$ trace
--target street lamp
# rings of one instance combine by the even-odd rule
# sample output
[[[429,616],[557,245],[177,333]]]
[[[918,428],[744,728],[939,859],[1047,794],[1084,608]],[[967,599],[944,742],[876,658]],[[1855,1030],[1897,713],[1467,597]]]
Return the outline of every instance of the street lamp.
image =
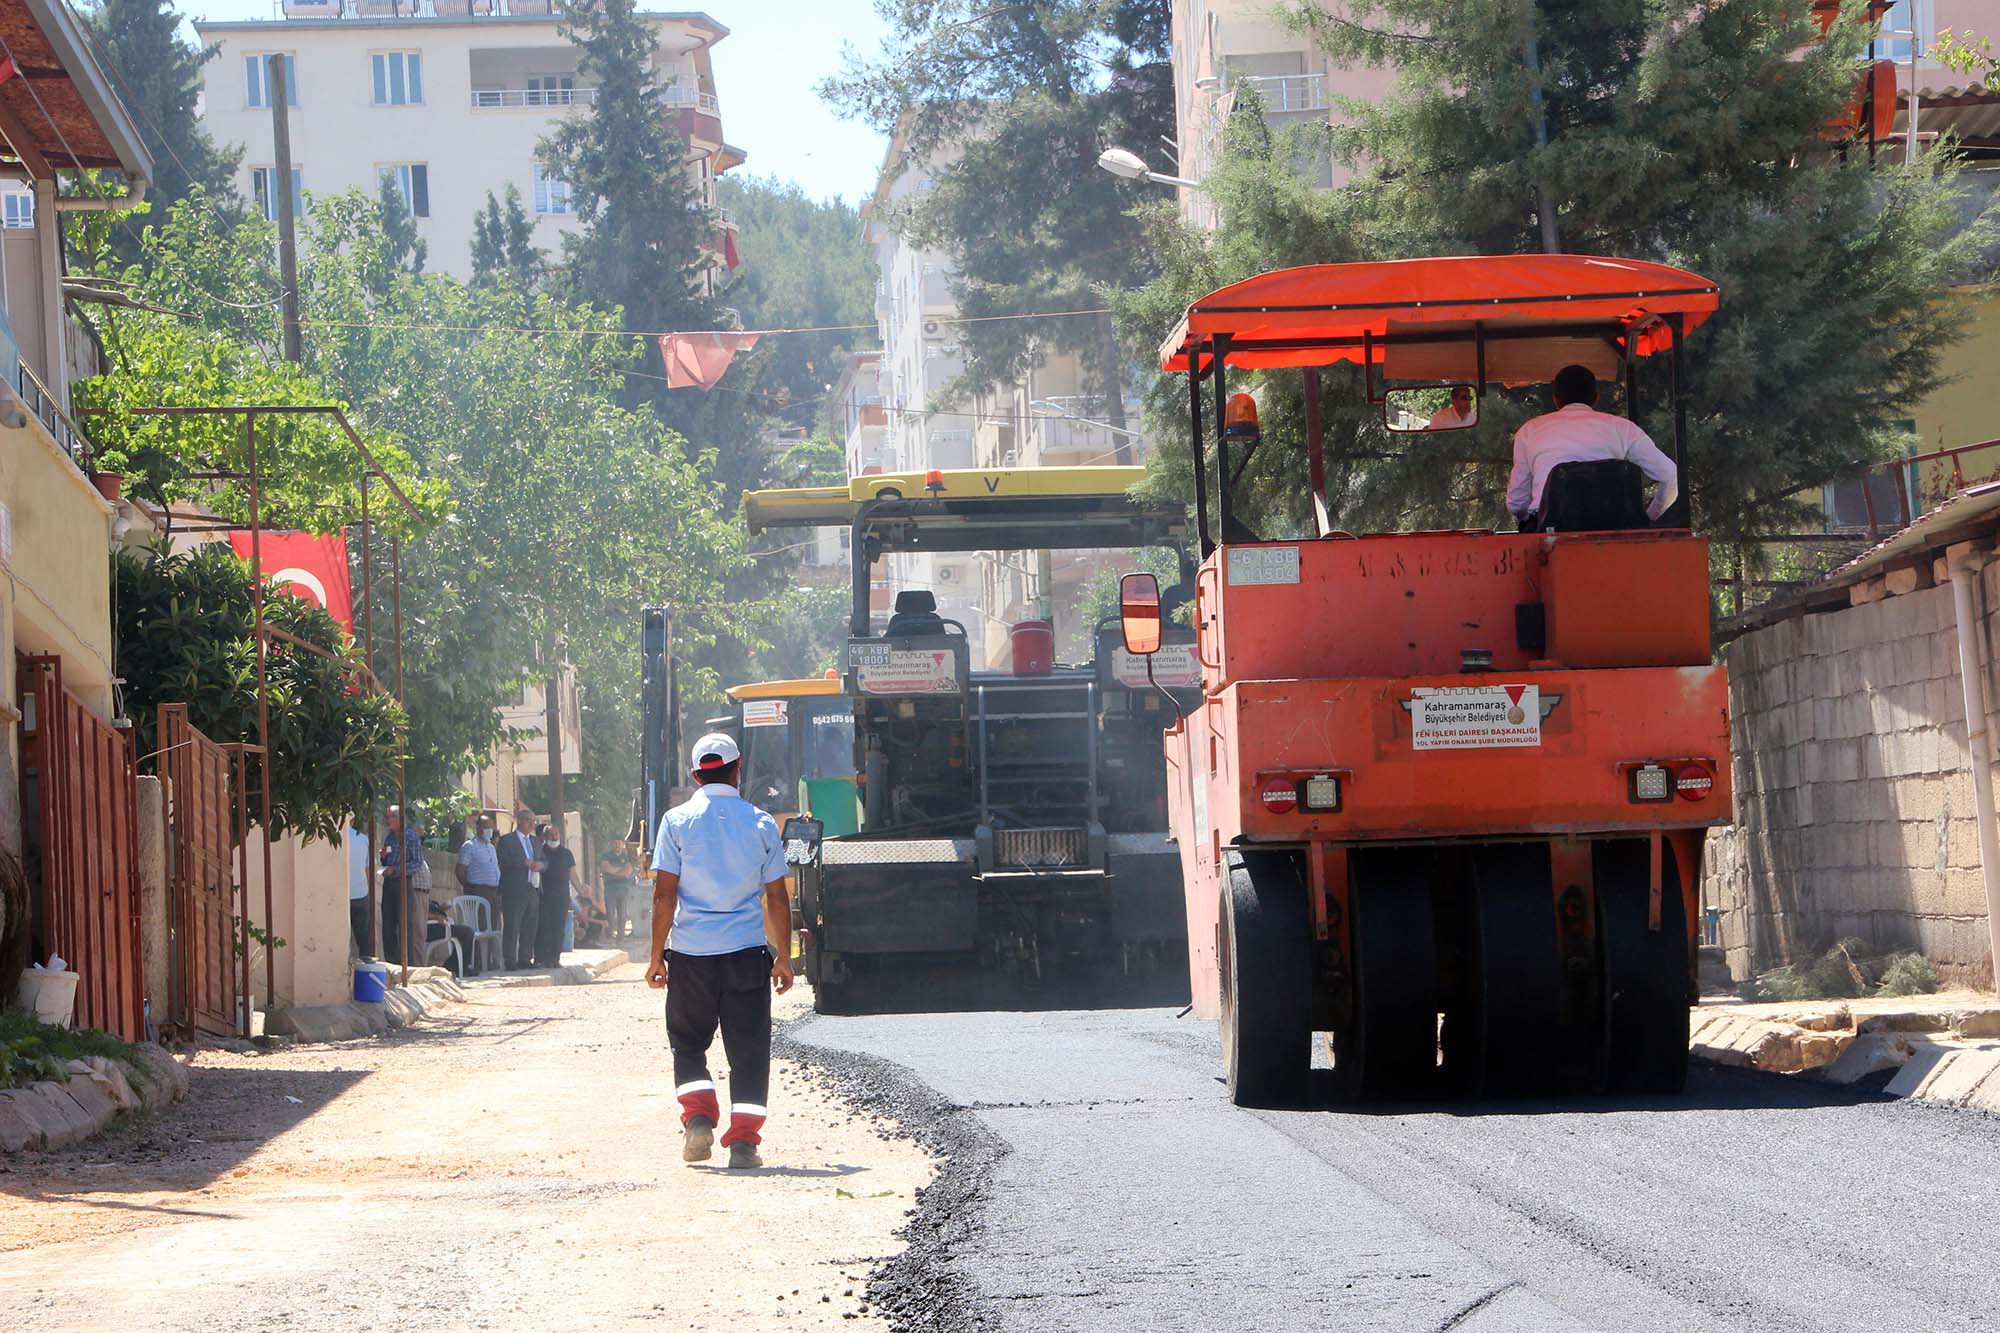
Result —
[[[1099,167],[1114,175],[1124,179],[1142,179],[1152,183],[1193,189],[1198,183],[1194,181],[1151,171],[1139,156],[1125,149],[1113,147],[1102,151],[1097,160]]]
[[[1143,438],[1142,433],[1113,425],[1095,419],[1079,416],[1067,411],[1056,404],[1045,400],[1034,400],[1029,403],[1030,409],[1046,415],[1090,425],[1109,432],[1131,438]]]

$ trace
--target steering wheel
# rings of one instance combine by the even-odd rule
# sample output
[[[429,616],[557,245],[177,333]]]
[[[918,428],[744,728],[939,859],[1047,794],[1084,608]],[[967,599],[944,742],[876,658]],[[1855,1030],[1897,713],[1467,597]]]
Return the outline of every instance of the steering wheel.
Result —
[[[969,638],[968,632],[962,623],[954,619],[943,617],[939,617],[942,624],[956,628],[960,636]]]

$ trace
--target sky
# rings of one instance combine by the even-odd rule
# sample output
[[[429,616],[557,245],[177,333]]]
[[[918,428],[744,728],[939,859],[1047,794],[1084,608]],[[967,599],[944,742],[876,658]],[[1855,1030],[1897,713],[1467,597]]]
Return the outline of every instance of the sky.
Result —
[[[869,195],[886,146],[884,138],[860,123],[842,119],[815,95],[815,85],[840,68],[843,43],[873,54],[886,30],[869,0],[708,0],[641,0],[647,10],[700,9],[731,31],[712,51],[725,135],[731,144],[746,151],[749,160],[738,172],[795,182],[816,199],[839,195],[855,203]],[[219,20],[271,18],[277,10],[274,0],[179,0],[183,14]]]

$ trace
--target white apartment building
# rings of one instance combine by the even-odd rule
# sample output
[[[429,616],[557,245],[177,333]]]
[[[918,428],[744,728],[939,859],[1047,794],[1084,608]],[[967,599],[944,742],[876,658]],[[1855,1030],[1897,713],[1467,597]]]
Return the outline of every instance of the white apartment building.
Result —
[[[268,57],[286,57],[294,200],[358,188],[373,195],[385,176],[396,181],[427,245],[427,270],[469,277],[475,214],[512,183],[534,219],[536,244],[552,253],[577,225],[570,187],[536,162],[536,145],[560,117],[589,106],[597,92],[578,71],[577,50],[559,31],[548,0],[285,0],[282,20],[196,22],[197,35],[217,52],[204,66],[203,112],[207,130],[220,142],[245,146],[238,187],[275,218],[273,131]],[[646,14],[658,37],[653,64],[676,127],[688,142],[688,170],[704,203],[714,205],[713,178],[745,159],[724,141],[709,50],[729,31],[704,13]],[[718,268],[736,267],[735,225],[726,219],[713,247]]]

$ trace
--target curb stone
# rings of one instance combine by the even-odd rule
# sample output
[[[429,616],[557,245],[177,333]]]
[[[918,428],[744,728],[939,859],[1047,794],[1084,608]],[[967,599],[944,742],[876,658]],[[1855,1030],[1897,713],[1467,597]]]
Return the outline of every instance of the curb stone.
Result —
[[[351,1001],[334,1005],[304,1006],[272,1011],[266,1018],[266,1033],[288,1036],[301,1043],[321,1043],[379,1035],[391,1029],[404,1028],[416,1020],[464,1001],[466,993],[445,968],[412,969],[410,985],[391,988],[381,1003]]]
[[[2000,1113],[2000,1040],[2000,1010],[1982,1008],[1955,1012],[1894,1011],[1858,1017],[1852,1032],[1827,1030],[1827,1017],[1786,1013],[1751,1017],[1722,1011],[1696,1012],[1690,1031],[1690,1056],[1709,1063],[1805,1077],[1844,1086],[1884,1072],[1891,1074],[1883,1090],[1888,1095]]]
[[[603,958],[592,962],[568,964],[558,968],[525,973],[504,973],[479,980],[478,989],[495,989],[537,988],[560,985],[587,984],[630,962],[630,957],[625,951],[615,950]]]
[[[140,1109],[157,1109],[185,1098],[189,1086],[186,1070],[159,1046],[148,1043],[135,1048],[140,1068],[135,1082],[117,1062],[100,1057],[68,1062],[70,1077],[65,1081],[42,1080],[23,1088],[0,1091],[0,1152],[53,1151],[94,1137],[123,1113]]]

